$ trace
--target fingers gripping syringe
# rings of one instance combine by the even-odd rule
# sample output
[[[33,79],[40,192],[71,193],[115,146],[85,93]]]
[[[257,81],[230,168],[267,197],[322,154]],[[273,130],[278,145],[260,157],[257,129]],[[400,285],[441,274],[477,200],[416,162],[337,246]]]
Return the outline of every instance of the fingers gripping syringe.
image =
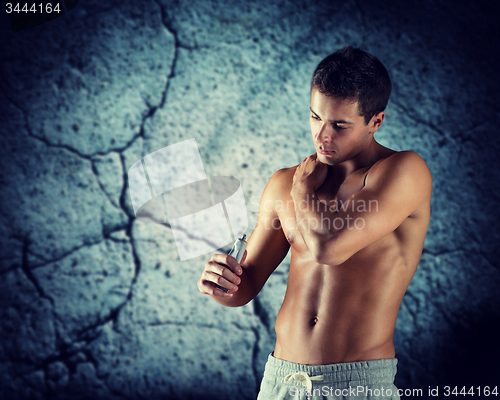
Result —
[[[227,254],[235,258],[239,264],[241,260],[245,251],[247,244],[248,243],[244,240],[246,239],[246,235],[244,234],[234,242],[233,246],[229,252]],[[215,284],[214,284],[217,288],[227,293],[229,290],[219,285]],[[227,267],[231,270],[231,268]]]

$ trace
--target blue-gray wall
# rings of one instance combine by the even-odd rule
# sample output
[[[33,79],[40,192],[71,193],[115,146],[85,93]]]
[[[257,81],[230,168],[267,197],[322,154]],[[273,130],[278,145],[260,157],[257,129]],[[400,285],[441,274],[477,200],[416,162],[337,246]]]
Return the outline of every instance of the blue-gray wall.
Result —
[[[105,1],[83,0],[65,16],[23,32],[11,33],[5,15],[0,17],[0,136],[0,399],[69,399],[254,399],[267,355],[275,344],[274,321],[284,294],[290,257],[286,258],[256,300],[241,308],[225,309],[197,291],[196,282],[210,255],[181,263],[169,227],[136,221],[128,192],[127,171],[134,162],[155,150],[195,137],[208,175],[232,175],[240,180],[246,199],[251,233],[261,192],[274,170],[294,165],[314,151],[308,127],[309,78],[321,58],[345,45],[356,45],[379,57],[391,73],[394,88],[384,124],[376,136],[381,143],[398,150],[413,149],[427,161],[434,178],[432,217],[421,262],[400,309],[395,339],[399,368],[396,384],[403,388],[453,385],[500,385],[498,331],[500,296],[498,205],[499,198],[500,102],[498,14],[489,2],[423,1],[409,5],[400,1],[239,1],[177,0]]]

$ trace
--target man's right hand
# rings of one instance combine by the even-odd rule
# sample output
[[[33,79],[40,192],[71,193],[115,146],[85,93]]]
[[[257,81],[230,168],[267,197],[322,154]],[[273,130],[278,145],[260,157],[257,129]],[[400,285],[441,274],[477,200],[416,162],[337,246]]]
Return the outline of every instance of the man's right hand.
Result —
[[[205,264],[205,267],[198,282],[198,287],[201,293],[210,295],[216,297],[227,298],[232,297],[234,293],[238,290],[238,286],[241,282],[242,268],[241,264],[245,261],[247,252],[245,252],[239,264],[234,257],[226,254],[215,254],[211,257],[210,261]],[[216,284],[229,290],[227,293],[217,287]]]
[[[232,256],[225,254],[215,254],[206,265],[197,284],[201,293],[210,295],[216,302],[229,307],[238,307],[246,304],[256,297],[269,277],[285,257],[290,247],[282,229],[280,221],[274,206],[278,200],[288,198],[291,188],[293,169],[278,170],[271,178],[263,192],[261,199],[256,227],[248,239],[245,252],[239,264]],[[228,292],[218,289],[216,284],[228,290]]]

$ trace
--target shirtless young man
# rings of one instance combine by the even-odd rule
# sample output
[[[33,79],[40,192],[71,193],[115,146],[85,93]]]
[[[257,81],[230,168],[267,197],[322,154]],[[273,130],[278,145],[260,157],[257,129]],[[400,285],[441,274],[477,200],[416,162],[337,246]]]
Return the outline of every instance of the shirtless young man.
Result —
[[[279,170],[270,179],[262,195],[257,225],[249,239],[246,254],[239,265],[231,256],[216,253],[207,264],[198,282],[199,290],[223,305],[234,307],[244,305],[254,298],[291,248],[291,262],[286,294],[275,324],[277,336],[275,350],[269,357],[258,399],[305,399],[308,393],[317,398],[333,399],[338,398],[399,398],[394,382],[396,363],[393,339],[398,309],[419,262],[429,221],[432,180],[428,167],[421,157],[412,151],[396,152],[377,143],[373,136],[383,122],[391,88],[390,76],[379,60],[363,51],[349,47],[340,50],[325,58],[314,71],[311,88],[310,125],[316,153],[304,159],[300,165]],[[216,288],[215,284],[228,288],[228,294]]]

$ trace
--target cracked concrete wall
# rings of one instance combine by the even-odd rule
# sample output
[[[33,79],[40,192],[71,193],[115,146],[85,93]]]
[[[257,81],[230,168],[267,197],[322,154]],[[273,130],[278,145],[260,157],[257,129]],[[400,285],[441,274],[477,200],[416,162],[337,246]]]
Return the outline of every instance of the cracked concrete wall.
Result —
[[[327,54],[345,45],[356,45],[378,56],[388,68],[395,85],[384,125],[377,133],[378,140],[391,148],[416,150],[427,161],[434,177],[432,217],[421,263],[400,308],[395,338],[399,369],[396,383],[401,389],[450,384],[497,385],[500,353],[496,337],[500,300],[498,289],[500,283],[497,216],[500,142],[496,132],[500,117],[497,43],[499,38],[498,13],[489,3],[420,2],[418,6],[386,1],[371,4],[360,0],[307,2],[303,1],[107,1],[82,1],[68,14],[49,23],[13,35],[5,25],[1,28],[0,111],[1,156],[0,275],[0,397],[8,399],[125,399],[255,398],[267,355],[275,345],[274,321],[284,295],[289,257],[284,261],[255,300],[242,308],[226,309],[197,292],[196,282],[209,255],[180,263],[170,228],[135,221],[125,176],[132,163],[155,150],[195,137],[208,175],[233,175],[240,179],[247,201],[251,232],[260,195],[269,177],[279,168],[291,166],[313,152],[308,125],[309,79],[316,64]]]

